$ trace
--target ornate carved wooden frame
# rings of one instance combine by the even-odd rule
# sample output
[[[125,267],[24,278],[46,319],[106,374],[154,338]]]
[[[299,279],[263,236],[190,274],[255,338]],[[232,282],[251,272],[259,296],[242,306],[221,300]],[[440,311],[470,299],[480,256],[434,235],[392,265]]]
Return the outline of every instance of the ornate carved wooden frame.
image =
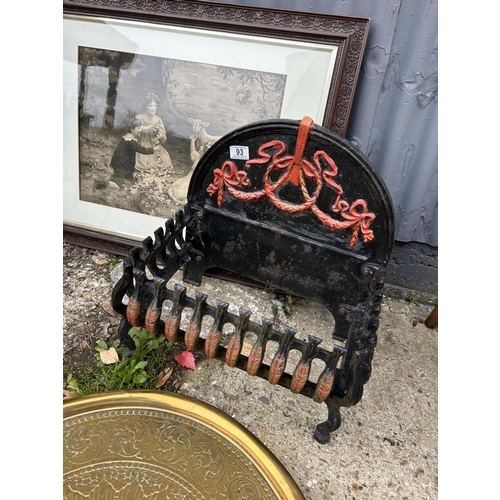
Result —
[[[328,94],[322,126],[332,130],[343,137],[346,132],[371,20],[367,18],[318,14],[257,7],[214,3],[209,1],[185,0],[132,0],[122,1],[100,0],[63,0],[64,13],[129,20],[209,30],[214,31],[335,45],[338,52]],[[64,225],[64,239],[71,243],[123,255],[138,242],[127,238]]]

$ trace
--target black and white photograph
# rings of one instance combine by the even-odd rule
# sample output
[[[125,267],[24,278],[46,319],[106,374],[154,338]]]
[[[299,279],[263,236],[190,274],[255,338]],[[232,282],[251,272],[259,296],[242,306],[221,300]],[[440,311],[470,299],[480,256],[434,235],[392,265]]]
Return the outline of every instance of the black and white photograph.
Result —
[[[193,169],[204,152],[222,136],[238,127],[257,120],[276,118],[280,116],[286,82],[286,75],[153,56],[80,46],[78,52],[79,171],[80,200],[163,218],[171,217],[185,204],[188,186]]]
[[[233,7],[221,11],[205,10],[205,4],[178,1],[165,3],[164,7],[175,12],[141,17],[127,6],[119,7],[121,15],[106,16],[107,6],[100,14],[83,6],[66,1],[64,17],[63,86],[64,135],[63,216],[65,233],[97,245],[129,245],[162,225],[184,207],[191,174],[202,155],[221,137],[252,122],[277,119],[297,119],[306,116],[344,136],[346,130],[363,48],[366,42],[369,19],[336,18],[336,23],[317,26],[313,32],[307,28],[314,19],[305,14],[292,18],[279,18],[279,27],[267,16],[257,16],[246,9]]]

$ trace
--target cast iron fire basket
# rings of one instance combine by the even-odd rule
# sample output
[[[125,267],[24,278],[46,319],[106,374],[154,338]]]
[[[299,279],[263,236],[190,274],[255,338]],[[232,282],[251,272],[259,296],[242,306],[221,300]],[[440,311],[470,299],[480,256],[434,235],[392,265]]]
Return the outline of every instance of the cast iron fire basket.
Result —
[[[317,425],[314,436],[319,443],[326,443],[341,423],[340,408],[356,405],[361,399],[364,385],[369,379],[379,323],[385,268],[391,255],[394,238],[394,217],[392,203],[386,187],[367,159],[346,140],[306,118],[300,121],[282,119],[256,122],[237,129],[214,143],[201,158],[192,175],[184,208],[135,248],[123,261],[123,275],[113,289],[113,309],[123,316],[119,328],[120,340],[131,351],[135,346],[128,332],[132,326],[143,327],[155,335],[165,335],[169,341],[183,341],[189,350],[204,350],[208,358],[223,359],[225,363],[327,405],[328,419]],[[331,350],[320,347],[322,339],[310,333],[307,341],[296,338],[297,330],[287,326],[279,328],[268,318],[256,323],[250,319],[251,311],[240,309],[238,315],[228,311],[229,303],[220,297],[211,304],[206,294],[196,290],[192,298],[184,285],[168,282],[181,267],[185,283],[200,285],[203,275],[213,269],[226,271],[298,297],[309,299],[326,307],[334,317],[333,338],[337,341]],[[263,363],[266,347],[270,341],[278,342],[278,348],[270,364]],[[309,378],[312,360],[321,360],[322,373],[314,383]],[[302,355],[293,370],[285,370],[292,348]],[[246,336],[256,338],[248,355],[241,353]],[[183,310],[191,318],[185,330],[180,327]],[[223,329],[228,323],[232,333],[223,345]],[[208,325],[206,337],[200,335],[203,326]]]

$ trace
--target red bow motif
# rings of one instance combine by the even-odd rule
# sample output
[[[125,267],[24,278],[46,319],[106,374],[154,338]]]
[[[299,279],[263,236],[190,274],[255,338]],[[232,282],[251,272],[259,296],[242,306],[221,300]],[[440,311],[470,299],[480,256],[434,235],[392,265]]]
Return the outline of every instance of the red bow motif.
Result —
[[[373,231],[369,228],[376,215],[368,211],[366,200],[359,199],[350,205],[347,201],[341,199],[344,192],[340,184],[333,181],[338,173],[338,167],[326,152],[320,150],[315,152],[312,162],[302,157],[312,123],[310,118],[306,117],[299,126],[299,130],[295,155],[283,156],[286,150],[285,144],[277,140],[270,141],[259,147],[259,158],[248,160],[245,165],[247,169],[254,165],[268,165],[264,177],[264,189],[252,192],[244,192],[237,188],[250,187],[251,183],[245,171],[240,171],[232,161],[226,161],[221,168],[214,170],[214,180],[206,190],[212,195],[217,194],[217,203],[220,207],[224,201],[226,189],[234,197],[244,202],[254,202],[266,197],[278,208],[289,213],[300,213],[309,210],[317,216],[321,223],[333,231],[342,231],[352,228],[352,234],[349,244],[351,248],[357,243],[360,232],[365,242],[374,239]],[[324,185],[337,192],[337,197],[330,209],[341,216],[343,220],[336,220],[318,208],[316,201]],[[304,202],[297,204],[290,203],[278,197],[280,188],[289,182],[301,188]],[[276,170],[284,173],[274,182],[269,175]],[[306,179],[312,179],[314,188],[311,195],[306,184]],[[321,162],[326,162],[326,170],[322,168]]]

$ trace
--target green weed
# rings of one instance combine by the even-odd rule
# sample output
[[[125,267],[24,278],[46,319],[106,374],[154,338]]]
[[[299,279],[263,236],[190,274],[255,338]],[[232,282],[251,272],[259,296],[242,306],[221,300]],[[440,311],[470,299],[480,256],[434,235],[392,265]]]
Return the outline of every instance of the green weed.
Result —
[[[407,297],[406,301],[407,300],[410,304],[412,304],[416,306],[420,306],[421,304],[421,302],[415,297],[411,294]]]
[[[122,264],[121,261],[113,261],[108,265],[108,269],[110,272],[112,271],[119,266],[123,265]]]
[[[291,295],[286,295],[283,302],[282,309],[285,315],[288,316],[291,314],[291,310],[293,299]]]
[[[126,389],[154,389],[159,373],[163,367],[164,351],[173,345],[162,336],[156,337],[143,328],[132,328],[129,332],[135,343],[136,349],[131,357],[122,357],[124,347],[120,345],[120,341],[116,340],[109,346],[103,341],[99,341],[95,347],[95,369],[89,372],[75,374],[71,372],[67,374],[64,389],[75,392],[78,396],[102,392]],[[106,365],[101,359],[101,351],[110,351],[112,347],[118,355],[119,361]]]
[[[272,307],[272,312],[274,317],[277,318],[279,317],[280,310],[278,305],[277,304],[273,304]]]

